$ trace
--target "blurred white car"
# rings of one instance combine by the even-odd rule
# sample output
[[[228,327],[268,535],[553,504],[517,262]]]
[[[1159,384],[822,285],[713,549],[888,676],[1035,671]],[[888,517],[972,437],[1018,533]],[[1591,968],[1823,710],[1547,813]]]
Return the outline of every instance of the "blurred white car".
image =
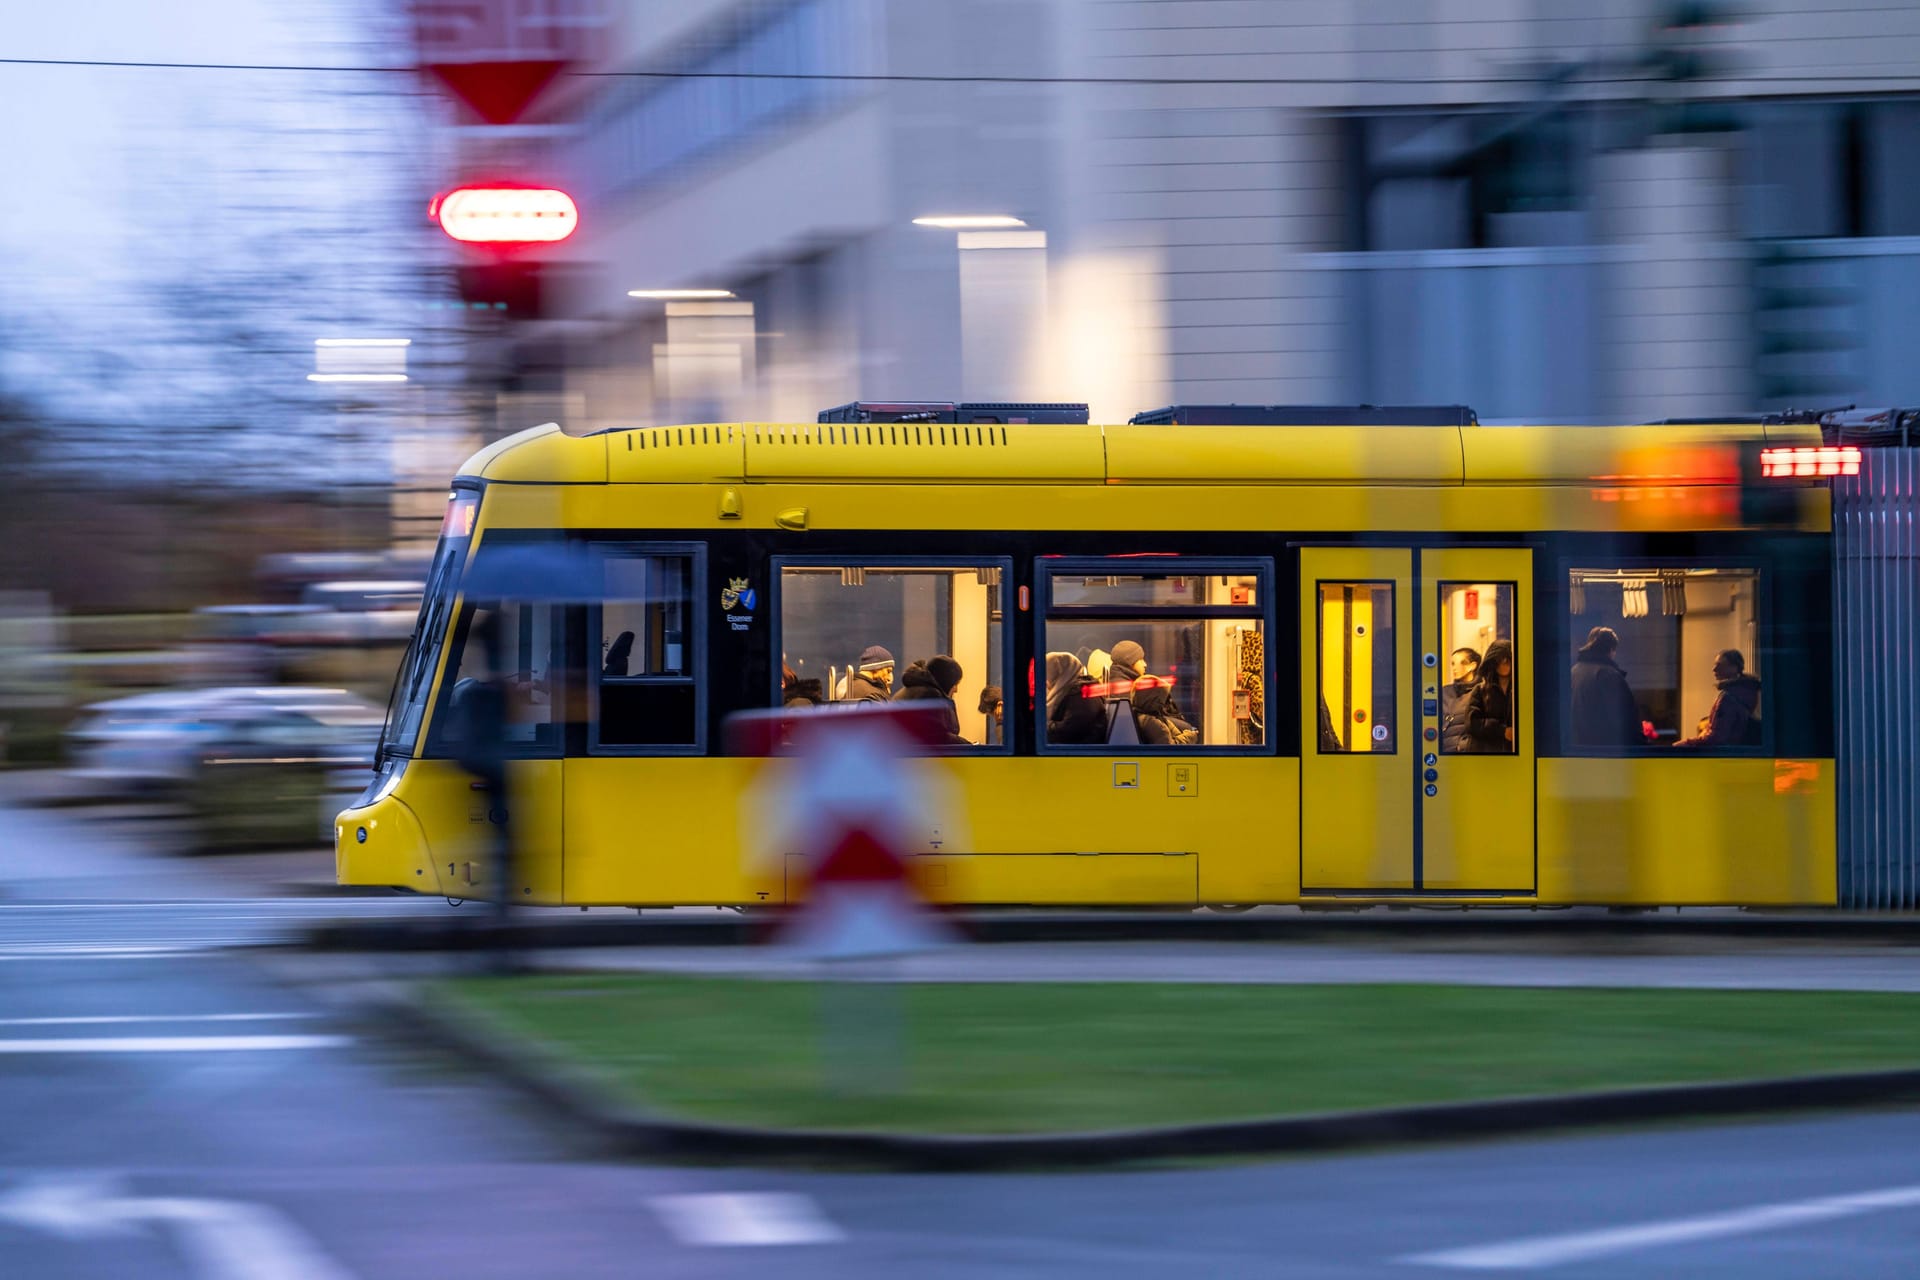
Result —
[[[308,764],[321,768],[348,769],[371,764],[384,713],[381,708],[345,690],[298,686],[230,686],[144,694],[93,704],[69,733],[71,774],[104,790],[162,789],[191,781],[202,768],[238,762]]]

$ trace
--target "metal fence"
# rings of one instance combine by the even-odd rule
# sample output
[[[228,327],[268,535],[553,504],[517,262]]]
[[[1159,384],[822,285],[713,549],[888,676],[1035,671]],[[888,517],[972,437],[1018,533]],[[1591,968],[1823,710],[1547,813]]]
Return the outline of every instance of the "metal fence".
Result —
[[[1841,906],[1871,909],[1920,908],[1920,696],[1920,449],[1866,449],[1859,478],[1836,480],[1833,490],[1835,539],[1835,636],[1837,725],[1839,898]]]

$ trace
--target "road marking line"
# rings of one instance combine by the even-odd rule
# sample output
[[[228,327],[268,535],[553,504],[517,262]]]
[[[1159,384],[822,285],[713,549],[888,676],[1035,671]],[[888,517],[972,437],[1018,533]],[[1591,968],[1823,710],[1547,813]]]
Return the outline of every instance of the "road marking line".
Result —
[[[200,947],[171,947],[167,948],[136,948],[82,952],[54,950],[31,952],[14,951],[0,954],[0,961],[37,961],[70,960],[86,961],[175,958],[204,953],[208,949]]]
[[[0,1054],[191,1052],[214,1052],[338,1048],[351,1043],[350,1037],[334,1035],[262,1035],[256,1036],[110,1037],[44,1039],[0,1039]]]
[[[255,1013],[178,1014],[174,1015],[82,1015],[14,1018],[0,1018],[0,1026],[103,1025],[108,1024],[202,1022],[240,1022],[307,1019],[323,1016],[312,1012],[263,1012]]]
[[[846,1239],[845,1234],[827,1218],[809,1196],[791,1193],[709,1193],[651,1197],[648,1203],[669,1230],[683,1244],[693,1246],[765,1246],[832,1243]]]
[[[1542,1236],[1403,1257],[1397,1260],[1408,1264],[1467,1270],[1519,1270],[1545,1268],[1627,1252],[1781,1229],[1806,1223],[1821,1222],[1886,1209],[1920,1206],[1920,1184],[1869,1192],[1760,1206],[1714,1214],[1553,1236]]]

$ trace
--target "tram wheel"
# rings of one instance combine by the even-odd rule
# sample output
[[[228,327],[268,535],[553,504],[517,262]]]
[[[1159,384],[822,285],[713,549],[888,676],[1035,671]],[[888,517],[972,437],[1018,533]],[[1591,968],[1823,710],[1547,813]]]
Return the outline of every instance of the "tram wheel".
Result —
[[[1252,903],[1243,903],[1241,904],[1207,904],[1207,909],[1213,912],[1221,914],[1241,914],[1251,910],[1258,904]]]

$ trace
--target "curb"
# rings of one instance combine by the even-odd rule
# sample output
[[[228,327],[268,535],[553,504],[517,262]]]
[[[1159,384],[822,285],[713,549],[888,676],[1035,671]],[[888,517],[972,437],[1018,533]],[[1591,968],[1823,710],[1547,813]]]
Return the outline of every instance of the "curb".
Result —
[[[707,1163],[759,1164],[773,1162],[918,1172],[1005,1171],[1231,1155],[1275,1155],[1538,1134],[1577,1127],[1875,1106],[1920,1099],[1920,1068],[1533,1096],[1128,1130],[1016,1136],[933,1135],[749,1128],[652,1117],[610,1100],[578,1072],[534,1047],[510,1045],[463,1017],[423,1004],[404,989],[388,985],[355,998],[360,1010],[393,1034],[484,1068],[584,1143],[613,1155]]]
[[[1920,914],[1909,917],[1813,916],[1565,916],[1555,912],[1422,915],[1299,915],[1259,917],[1116,913],[1069,914],[1012,912],[964,914],[954,919],[973,942],[1356,942],[1463,940],[1561,944],[1576,939],[1660,941],[1672,939],[1781,942],[1792,941],[1920,947]],[[509,926],[504,939],[520,949],[669,946],[736,946],[765,941],[775,917],[744,917],[737,919],[613,919],[520,923]],[[293,946],[321,953],[463,951],[491,944],[496,933],[469,919],[342,922],[308,929]]]

